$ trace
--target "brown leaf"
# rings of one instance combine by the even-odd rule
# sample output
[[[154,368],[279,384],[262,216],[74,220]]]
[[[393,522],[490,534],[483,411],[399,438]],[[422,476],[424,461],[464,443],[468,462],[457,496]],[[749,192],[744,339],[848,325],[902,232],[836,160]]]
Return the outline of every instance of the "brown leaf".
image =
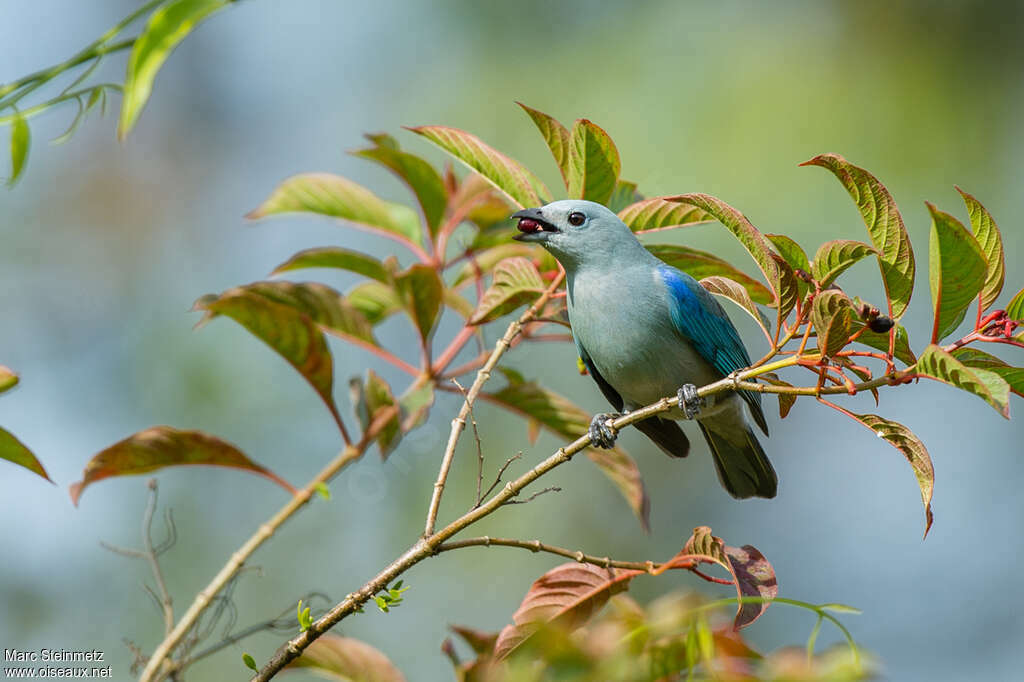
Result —
[[[317,639],[305,649],[301,656],[287,665],[286,670],[306,668],[324,678],[341,682],[405,682],[406,678],[390,660],[381,651],[370,645],[357,639],[330,634],[326,634]]]
[[[170,466],[183,465],[203,465],[220,466],[246,470],[266,477],[293,494],[297,491],[288,483],[263,467],[253,462],[232,444],[200,431],[185,431],[166,426],[155,426],[139,432],[98,453],[87,464],[83,472],[83,479],[69,486],[72,501],[76,506],[85,487],[99,480],[116,476],[143,474]]]
[[[710,527],[697,527],[679,555],[668,563],[668,568],[677,563],[685,568],[685,560],[692,557],[721,565],[731,573],[738,597],[759,597],[766,600],[774,599],[778,592],[777,582],[773,568],[764,556],[755,548],[749,545],[738,548],[725,545],[721,539],[712,535]],[[733,625],[734,629],[738,630],[751,624],[762,615],[769,605],[769,600],[759,603],[740,603]]]
[[[600,610],[611,596],[626,589],[630,580],[642,572],[599,567],[588,564],[570,562],[556,567],[543,575],[533,583],[513,617],[513,623],[501,631],[495,645],[495,658],[504,659],[544,624],[557,625],[569,630],[580,627]]]

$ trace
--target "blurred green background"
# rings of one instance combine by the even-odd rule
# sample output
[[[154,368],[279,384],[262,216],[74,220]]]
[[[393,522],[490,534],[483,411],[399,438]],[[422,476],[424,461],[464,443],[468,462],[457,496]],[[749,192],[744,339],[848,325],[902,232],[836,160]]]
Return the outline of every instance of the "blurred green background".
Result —
[[[146,494],[144,477],[104,481],[72,508],[65,491],[93,453],[153,423],[204,429],[222,436],[292,482],[306,481],[339,446],[331,421],[312,391],[276,356],[236,325],[220,320],[193,334],[195,297],[261,278],[296,249],[341,243],[386,256],[391,244],[323,221],[289,218],[248,226],[242,217],[288,174],[315,169],[342,173],[393,199],[404,193],[384,172],[346,155],[367,131],[392,131],[406,147],[440,161],[440,155],[399,126],[440,123],[468,129],[557,182],[547,150],[514,99],[569,121],[585,115],[613,135],[623,159],[623,174],[648,194],[707,191],[742,209],[763,231],[789,233],[811,251],[828,238],[866,238],[853,204],[827,171],[796,166],[819,152],[838,152],[879,176],[899,201],[922,267],[907,325],[919,351],[929,333],[926,198],[965,219],[954,182],[984,201],[1003,229],[1008,261],[1006,301],[1023,283],[1019,160],[1024,152],[1023,6],[1016,2],[539,2],[355,2],[252,0],[210,19],[169,59],[137,129],[123,146],[114,142],[114,119],[90,120],[68,145],[50,148],[72,111],[37,118],[27,174],[14,190],[0,192],[0,361],[22,373],[22,386],[0,400],[0,422],[34,449],[59,485],[56,489],[17,467],[1,466],[0,642],[4,648],[102,648],[120,680],[129,678],[127,638],[150,652],[162,632],[161,620],[139,584],[149,579],[145,565],[101,550],[99,540],[135,547]],[[734,502],[719,488],[703,444],[684,462],[670,461],[634,432],[622,438],[644,472],[653,503],[653,532],[645,536],[612,487],[584,459],[556,472],[548,483],[564,490],[492,516],[479,531],[546,541],[623,558],[659,558],[674,554],[695,525],[709,525],[731,544],[755,544],[774,563],[784,597],[859,606],[865,615],[845,618],[857,640],[882,659],[886,680],[1018,679],[1021,618],[1022,421],[1006,422],[981,401],[930,382],[883,395],[885,413],[913,428],[930,448],[936,470],[935,525],[926,542],[916,481],[900,455],[849,420],[802,401],[784,423],[771,414],[772,438],[765,444],[782,480],[777,500]],[[332,485],[333,498],[300,514],[255,560],[234,591],[238,627],[273,616],[312,589],[339,599],[410,544],[419,529],[455,400],[442,395],[429,422],[384,464],[372,453]],[[452,679],[439,647],[449,622],[496,630],[508,622],[526,587],[557,559],[494,547],[444,555],[415,568],[403,607],[386,615],[370,609],[339,629],[382,648],[412,680]],[[173,507],[180,539],[164,562],[177,607],[184,608],[243,540],[285,500],[284,493],[260,478],[223,470],[185,469],[160,473],[162,503]],[[126,1],[0,0],[0,82],[65,59],[136,6]],[[589,378],[577,375],[571,345],[545,345],[509,355],[507,362],[597,412],[605,405]],[[558,446],[549,436],[530,446],[523,422],[481,406],[478,413],[490,467],[522,448],[526,467]],[[189,680],[242,679],[241,651],[265,661],[282,637],[262,634],[193,668]],[[748,633],[762,648],[802,642],[813,624],[810,614],[775,607]],[[366,354],[335,343],[338,400],[347,415],[346,379],[372,365],[391,381],[400,378]],[[751,265],[724,230],[709,224],[671,237]],[[451,516],[469,504],[473,479],[471,442],[465,442],[443,513]],[[636,582],[641,599],[675,586],[730,594],[681,575]],[[866,263],[850,272],[847,290],[878,300],[877,271]],[[394,319],[380,336],[414,358],[407,325]],[[123,56],[103,67],[111,80],[123,79]],[[744,327],[753,356],[762,350],[757,334]],[[874,408],[866,397],[850,403],[865,412]]]

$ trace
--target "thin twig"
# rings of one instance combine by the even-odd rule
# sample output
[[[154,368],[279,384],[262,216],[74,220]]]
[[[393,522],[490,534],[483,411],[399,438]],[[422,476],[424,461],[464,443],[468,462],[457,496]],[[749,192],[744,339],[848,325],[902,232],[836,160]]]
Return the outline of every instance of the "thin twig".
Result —
[[[475,505],[479,505],[481,499],[481,493],[484,462],[484,457],[482,449],[482,443],[478,431],[478,427],[472,407],[470,407],[469,416],[478,456],[478,471],[476,489],[476,500]],[[466,392],[463,386],[453,377],[451,380],[462,394],[465,399]]]
[[[328,482],[347,465],[362,456],[371,441],[365,436],[359,443],[347,446],[304,487],[295,494],[274,516],[260,527],[231,557],[209,584],[197,594],[193,602],[174,628],[155,649],[140,678],[140,682],[150,682],[169,673],[165,668],[169,654],[182,640],[223,587],[228,583],[254,552],[277,531],[280,526],[312,499],[319,485]]]
[[[152,540],[151,526],[158,499],[158,481],[154,478],[149,480],[148,486],[151,493],[143,520],[142,533],[145,553],[150,565],[157,586],[165,624],[165,635],[170,633],[174,626],[174,617],[172,599],[167,588]]]
[[[501,477],[514,460],[522,458],[522,451],[512,457],[508,458],[498,471],[495,479],[489,488],[479,498],[476,504],[472,508],[479,507],[485,497],[486,499],[501,482]]]
[[[561,492],[562,488],[554,486],[551,486],[534,493],[531,496],[524,500],[510,499],[505,502],[506,505],[523,504],[529,503],[538,497],[546,493],[553,492]]]
[[[510,346],[513,339],[519,335],[523,325],[539,312],[564,279],[564,270],[534,304],[515,321],[511,323],[503,336],[498,340],[492,353],[477,375],[466,395],[457,417],[453,420],[447,445],[443,455],[427,514],[423,536],[427,537],[433,534],[444,489],[450,469],[457,443],[465,427],[467,417],[474,401],[500,359]]]

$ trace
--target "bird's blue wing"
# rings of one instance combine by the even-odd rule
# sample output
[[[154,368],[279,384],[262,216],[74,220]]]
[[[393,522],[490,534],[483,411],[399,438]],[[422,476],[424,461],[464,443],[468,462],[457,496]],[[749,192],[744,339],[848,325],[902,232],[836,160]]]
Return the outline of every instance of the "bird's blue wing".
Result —
[[[735,328],[720,303],[691,276],[671,266],[664,265],[658,268],[658,273],[666,287],[669,294],[671,320],[677,332],[687,339],[702,358],[724,376],[734,371],[748,367],[751,363],[749,356]],[[767,434],[759,393],[744,391],[740,394],[749,404],[755,420]]]

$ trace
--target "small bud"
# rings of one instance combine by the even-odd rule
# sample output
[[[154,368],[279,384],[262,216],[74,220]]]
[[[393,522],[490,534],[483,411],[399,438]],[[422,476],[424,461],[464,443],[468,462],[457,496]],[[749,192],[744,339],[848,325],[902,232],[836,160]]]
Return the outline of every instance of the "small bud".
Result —
[[[873,332],[880,333],[885,333],[891,330],[894,325],[894,321],[890,318],[886,316],[878,316],[868,322],[868,326]]]

